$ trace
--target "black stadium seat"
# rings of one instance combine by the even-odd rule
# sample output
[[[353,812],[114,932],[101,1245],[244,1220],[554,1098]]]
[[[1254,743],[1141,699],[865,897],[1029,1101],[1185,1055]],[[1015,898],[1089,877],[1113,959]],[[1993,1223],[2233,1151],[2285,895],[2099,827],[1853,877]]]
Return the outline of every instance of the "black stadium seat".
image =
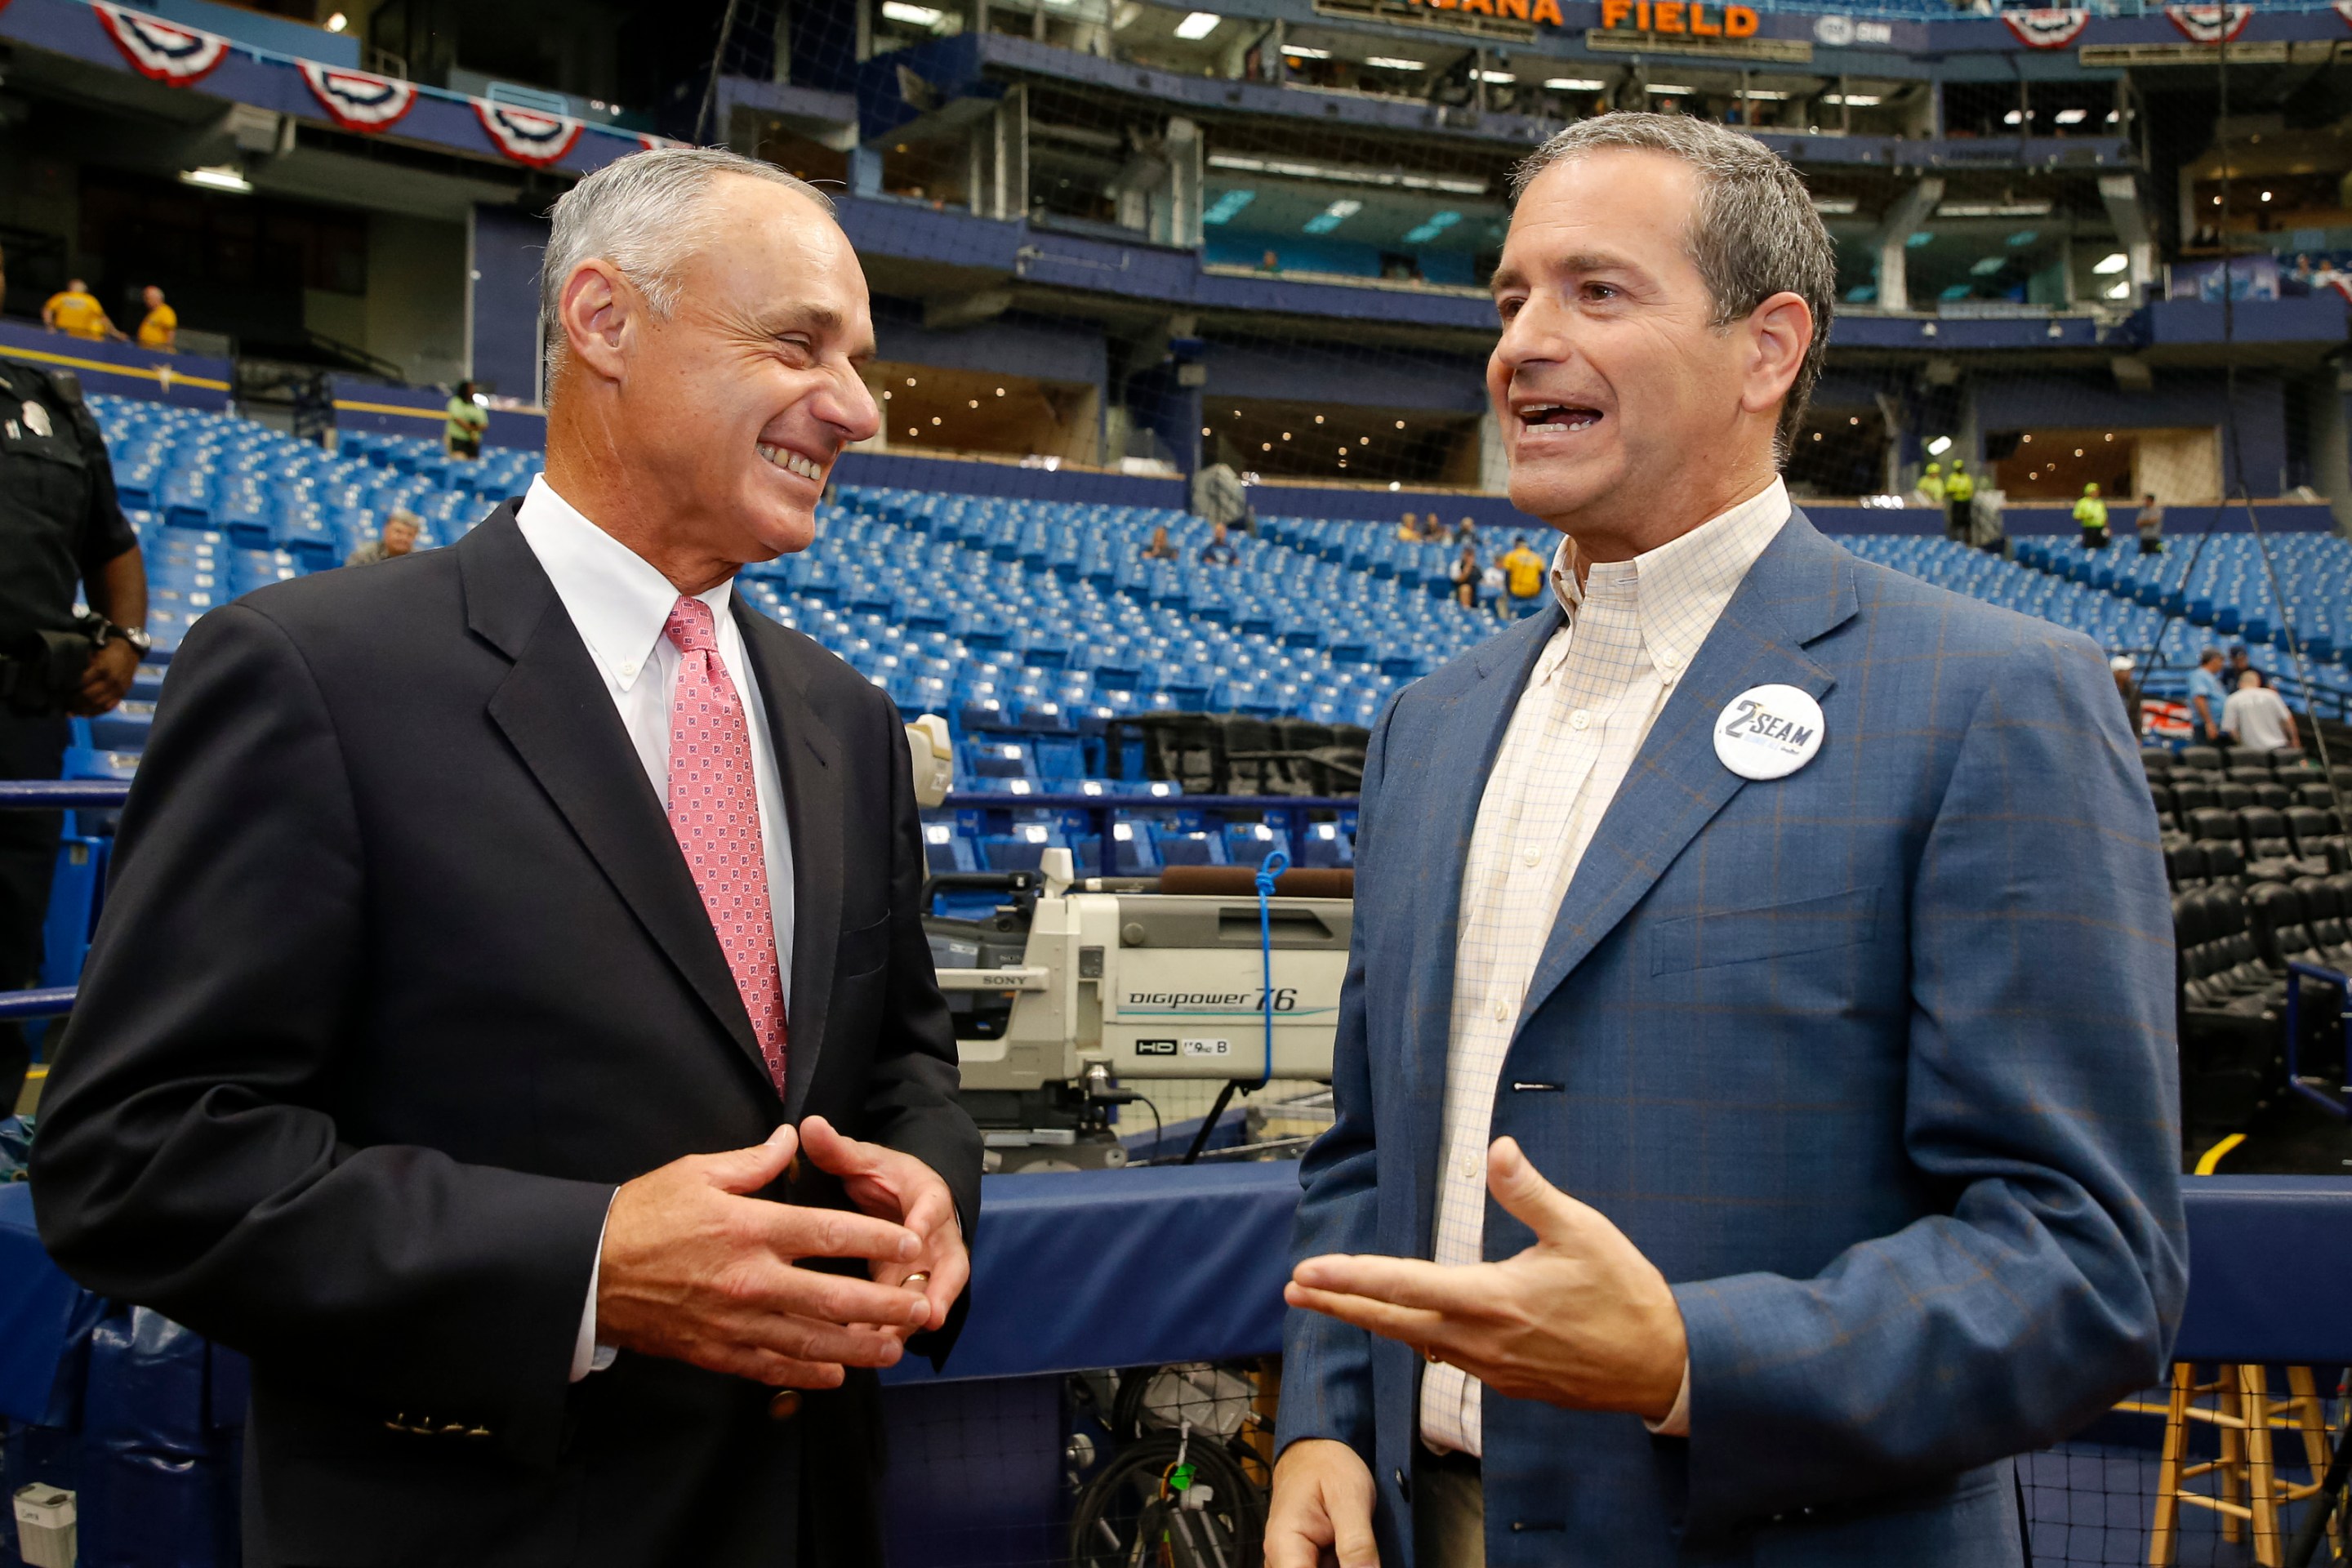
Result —
[[[2167,846],[2164,850],[2168,882],[2175,892],[2204,887],[2206,880],[2206,857],[2204,849],[2184,837]]]
[[[2144,772],[2152,780],[2168,777],[2173,770],[2173,760],[2169,752],[2160,748],[2143,748],[2140,753]]]
[[[2266,763],[2273,772],[2283,773],[2300,767],[2307,762],[2307,755],[2304,748],[2297,746],[2287,746],[2272,749],[2266,755]]]
[[[2217,803],[2212,784],[2201,775],[2175,773],[2171,785],[2177,812],[2183,816],[2198,809],[2215,806]]]
[[[2230,782],[2252,786],[2274,782],[2273,773],[2266,764],[2233,764],[2226,769],[2225,776]]]
[[[2239,813],[2248,858],[2248,874],[2259,881],[2290,881],[2298,875],[2324,875],[2331,869],[2324,847],[2315,857],[2305,857],[2299,851],[2285,817],[2278,810],[2256,805]]]
[[[2243,1128],[2264,1104],[2264,1090],[2282,1058],[2284,988],[2263,973],[2244,927],[2242,902],[2234,891],[2199,889],[2174,896],[2180,1038],[2179,1073],[2183,1122],[2194,1142]]]
[[[2213,785],[2216,804],[2225,809],[2236,810],[2256,804],[2252,785],[2238,782],[2225,780]]]
[[[2300,805],[2323,809],[2334,809],[2336,795],[2325,780],[2314,782],[2305,782],[2297,786],[2296,794]]]
[[[2154,808],[2160,817],[2173,813],[2175,809],[2175,801],[2172,790],[2168,784],[2151,780],[2149,786],[2149,794]]]
[[[2331,879],[2315,876],[2299,877],[2293,885],[2304,905],[2305,926],[2323,962],[2340,968],[2347,955],[2347,943],[2352,943],[2352,933],[2346,927],[2341,896]]]
[[[2174,766],[2176,773],[2184,770],[2218,774],[2222,767],[2221,754],[2217,748],[2204,745],[2190,745],[2181,749],[2176,757]]]
[[[2243,833],[2239,813],[2235,810],[2218,807],[2203,807],[2185,813],[2184,827],[2192,838],[2200,842],[2225,842],[2243,847]]]
[[[2197,845],[2204,852],[2208,883],[2215,887],[2236,889],[2244,879],[2246,868],[2243,850],[2236,841],[2216,840]]]
[[[2283,810],[2294,803],[2293,792],[2287,784],[2275,782],[2263,782],[2252,785],[2256,805],[2273,810]]]
[[[2347,840],[2331,813],[2308,805],[2296,805],[2283,814],[2288,830],[2294,841],[2298,858],[2305,859],[2326,861],[2328,871],[2352,870],[2352,854],[2347,854]],[[2315,869],[2312,874],[2325,874]]]

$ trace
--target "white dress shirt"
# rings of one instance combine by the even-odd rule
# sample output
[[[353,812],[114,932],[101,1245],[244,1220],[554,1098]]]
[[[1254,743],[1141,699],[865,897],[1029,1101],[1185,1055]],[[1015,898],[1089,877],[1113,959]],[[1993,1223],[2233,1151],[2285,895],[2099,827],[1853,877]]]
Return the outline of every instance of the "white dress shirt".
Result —
[[[1657,716],[1750,567],[1785,523],[1792,509],[1779,478],[1757,496],[1633,561],[1591,563],[1580,585],[1564,540],[1549,575],[1567,618],[1538,658],[1517,703],[1482,796],[1463,880],[1443,1112],[1433,1255],[1444,1266],[1483,1261],[1486,1156],[1497,1085],[1528,986],[1577,867]],[[1482,1384],[1454,1366],[1433,1363],[1423,1370],[1420,1430],[1432,1448],[1482,1454]],[[1687,1366],[1681,1394],[1656,1432],[1687,1434]]]
[[[657,569],[590,521],[556,493],[542,476],[535,479],[517,511],[518,525],[588,649],[657,797],[667,802],[673,690],[680,658],[664,628],[681,594]],[[773,929],[788,1003],[794,927],[793,852],[771,732],[756,677],[731,611],[731,579],[697,596],[713,610],[719,659],[735,685],[746,714]],[[611,1363],[614,1351],[595,1344],[596,1269],[593,1268],[570,1373],[574,1382]]]

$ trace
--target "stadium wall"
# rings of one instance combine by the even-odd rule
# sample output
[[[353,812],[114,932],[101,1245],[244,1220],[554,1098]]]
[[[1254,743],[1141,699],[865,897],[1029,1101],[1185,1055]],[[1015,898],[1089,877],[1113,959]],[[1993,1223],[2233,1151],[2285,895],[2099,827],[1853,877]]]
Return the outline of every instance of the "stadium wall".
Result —
[[[467,373],[484,390],[536,403],[542,401],[538,311],[538,279],[549,232],[547,220],[510,207],[477,204],[469,212],[467,300]]]

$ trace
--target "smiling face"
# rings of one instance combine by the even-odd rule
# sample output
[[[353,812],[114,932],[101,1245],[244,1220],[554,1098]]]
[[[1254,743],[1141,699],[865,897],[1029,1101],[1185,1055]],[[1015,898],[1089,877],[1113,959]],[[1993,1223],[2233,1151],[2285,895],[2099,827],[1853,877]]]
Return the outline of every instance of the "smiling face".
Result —
[[[1654,546],[1754,494],[1770,481],[1773,416],[1796,368],[1762,319],[1793,296],[1779,295],[1726,331],[1712,326],[1715,305],[1687,244],[1701,193],[1696,170],[1677,157],[1648,150],[1604,149],[1555,163],[1537,176],[1520,196],[1493,286],[1503,333],[1488,363],[1488,389],[1510,459],[1513,503],[1578,537],[1588,558],[1612,559]]]
[[[658,318],[632,283],[602,261],[583,263],[566,284],[562,312],[572,350],[555,409],[583,417],[583,447],[603,444],[610,454],[574,454],[620,480],[600,488],[626,497],[605,525],[646,553],[741,564],[806,548],[815,535],[814,512],[839,452],[878,429],[879,410],[858,373],[875,353],[867,289],[854,251],[828,214],[797,191],[762,180],[723,174],[708,195],[708,240],[679,267],[672,314]]]

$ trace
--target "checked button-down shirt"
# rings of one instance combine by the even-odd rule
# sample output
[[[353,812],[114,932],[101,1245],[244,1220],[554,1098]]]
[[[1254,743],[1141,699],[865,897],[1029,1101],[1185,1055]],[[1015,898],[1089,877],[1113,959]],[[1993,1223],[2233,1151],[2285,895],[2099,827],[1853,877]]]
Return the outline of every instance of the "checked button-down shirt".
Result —
[[[1665,544],[1626,562],[1591,563],[1580,585],[1565,540],[1554,560],[1550,584],[1568,617],[1534,665],[1485,787],[1463,879],[1432,1257],[1442,1265],[1482,1262],[1486,1198],[1485,1173],[1494,1100],[1525,995],[1576,868],[1663,706],[1748,572],[1791,514],[1786,489],[1777,478],[1759,494]],[[1432,1448],[1482,1454],[1482,1384],[1450,1364],[1425,1367],[1421,1403],[1422,1436]],[[1658,1431],[1686,1432],[1687,1373],[1683,1394]]]

